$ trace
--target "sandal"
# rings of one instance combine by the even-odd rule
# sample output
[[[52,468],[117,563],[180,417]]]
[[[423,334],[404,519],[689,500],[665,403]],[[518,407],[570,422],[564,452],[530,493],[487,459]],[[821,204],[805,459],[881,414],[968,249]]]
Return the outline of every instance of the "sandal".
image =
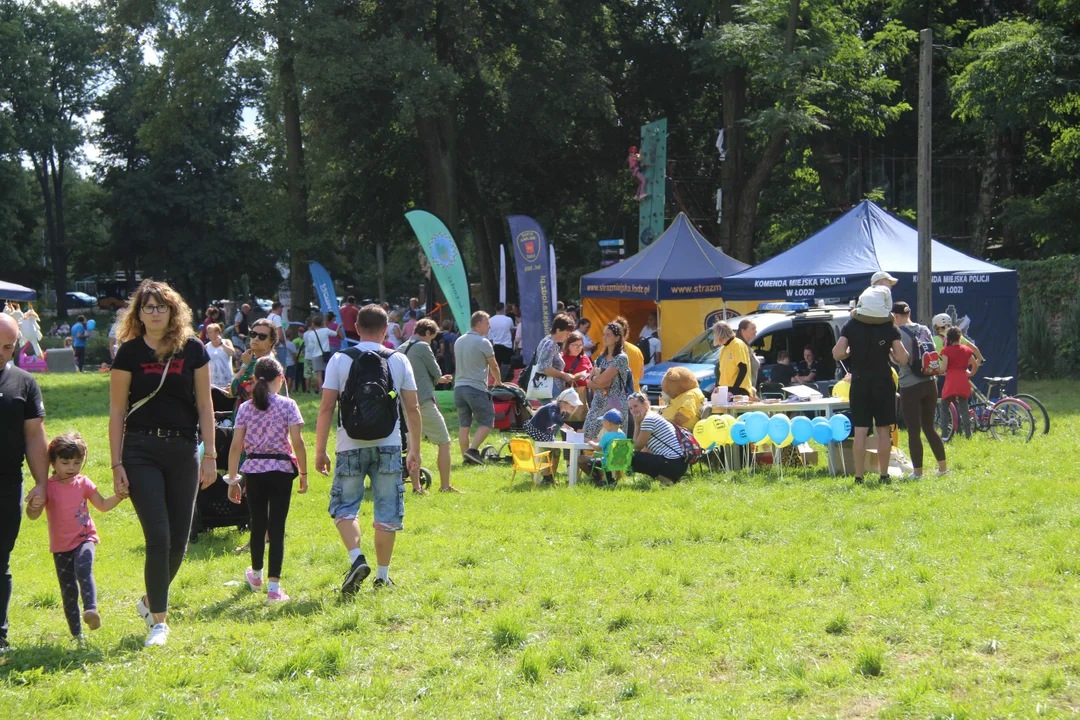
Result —
[[[447,486],[449,487],[439,489],[439,492],[444,493],[451,493],[464,494],[464,492],[460,490],[453,486]]]

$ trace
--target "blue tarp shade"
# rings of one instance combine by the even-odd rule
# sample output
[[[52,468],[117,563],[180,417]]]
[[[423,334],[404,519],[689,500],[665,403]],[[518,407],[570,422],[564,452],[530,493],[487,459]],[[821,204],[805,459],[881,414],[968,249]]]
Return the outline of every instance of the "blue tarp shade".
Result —
[[[19,301],[32,301],[37,299],[37,293],[31,289],[17,284],[0,281],[0,298],[8,300]]]
[[[760,264],[725,279],[723,295],[726,300],[802,300],[810,302],[822,298],[845,300],[856,298],[867,287],[872,274],[884,269],[900,280],[892,291],[894,301],[904,300],[912,306],[913,318],[918,316],[916,289],[918,266],[918,231],[866,200],[800,244]],[[949,312],[962,323],[965,316],[970,322],[967,332],[988,360],[979,376],[1017,375],[1017,333],[1019,309],[1016,272],[969,256],[933,240],[932,253],[933,313]]]
[[[582,277],[580,287],[582,297],[600,297],[650,300],[657,302],[664,300],[693,299],[724,296],[727,300],[726,283],[721,291],[720,279],[750,267],[730,257],[710,244],[693,226],[684,214],[680,213],[666,231],[650,246],[633,256],[619,263]]]

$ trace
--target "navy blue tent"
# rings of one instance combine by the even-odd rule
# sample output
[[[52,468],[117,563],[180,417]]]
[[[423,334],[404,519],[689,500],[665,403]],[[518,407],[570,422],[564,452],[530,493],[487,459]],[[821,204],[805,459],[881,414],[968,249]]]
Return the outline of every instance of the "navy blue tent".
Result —
[[[693,299],[705,296],[715,297],[720,294],[720,279],[750,267],[728,256],[708,242],[693,226],[684,213],[679,213],[667,230],[648,247],[627,260],[581,277],[581,297],[600,297],[636,299],[649,299],[655,301]]]
[[[649,246],[630,258],[582,277],[580,284],[583,316],[592,320],[591,337],[598,343],[605,324],[618,315],[626,317],[631,325],[631,340],[637,340],[639,329],[652,313],[659,313],[661,328],[662,355],[666,360],[708,327],[710,316],[722,307],[721,297],[727,295],[721,280],[748,267],[710,244],[693,226],[684,213],[680,213],[664,233]]]
[[[16,301],[32,301],[37,299],[37,294],[34,290],[18,284],[0,281],[0,299]]]
[[[868,286],[871,275],[884,269],[900,280],[892,291],[894,300],[908,301],[917,317],[918,231],[866,200],[800,244],[760,264],[725,279],[723,295],[726,300],[804,300],[811,303],[820,298],[847,301],[857,297]],[[1017,334],[1019,307],[1016,272],[969,256],[933,240],[932,253],[933,313],[948,312],[980,348],[987,361],[980,374],[985,376],[1016,375],[1018,362]]]

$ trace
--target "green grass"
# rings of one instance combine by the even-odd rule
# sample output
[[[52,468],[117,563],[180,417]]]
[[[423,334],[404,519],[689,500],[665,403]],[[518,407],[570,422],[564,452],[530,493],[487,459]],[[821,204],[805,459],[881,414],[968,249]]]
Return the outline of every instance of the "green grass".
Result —
[[[309,495],[295,497],[289,520],[284,583],[294,602],[269,609],[237,582],[249,560],[231,551],[247,537],[218,529],[193,546],[173,588],[169,647],[144,651],[145,626],[131,607],[141,588],[143,541],[130,503],[95,517],[102,538],[96,571],[104,626],[79,647],[67,636],[43,520],[25,521],[13,559],[12,652],[0,660],[0,718],[351,718],[355,717],[900,718],[1074,717],[1080,704],[1080,469],[1075,438],[1080,430],[1080,391],[1074,383],[1026,384],[1053,413],[1054,433],[1016,449],[982,435],[949,446],[953,475],[919,482],[859,487],[823,472],[700,477],[671,488],[637,482],[606,491],[584,486],[536,489],[523,477],[508,491],[508,469],[454,467],[454,482],[469,494],[407,497],[406,529],[399,538],[392,572],[398,588],[378,595],[366,584],[355,598],[343,600],[335,589],[348,560],[326,515],[329,479],[313,475]],[[109,490],[105,377],[42,377],[50,434],[78,428],[90,445],[89,475]],[[301,402],[312,447],[316,402],[305,397]],[[370,555],[370,502],[363,506],[364,547]],[[435,469],[434,448],[424,446],[425,466]]]

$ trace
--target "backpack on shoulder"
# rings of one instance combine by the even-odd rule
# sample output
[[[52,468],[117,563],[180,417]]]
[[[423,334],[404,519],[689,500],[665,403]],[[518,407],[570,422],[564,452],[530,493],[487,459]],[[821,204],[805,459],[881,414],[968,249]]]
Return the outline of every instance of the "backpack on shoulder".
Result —
[[[675,423],[671,423],[674,429],[680,445],[681,450],[688,465],[693,466],[699,462],[703,454],[703,449],[692,433],[685,428]]]
[[[384,348],[374,351],[361,351],[354,347],[341,352],[350,357],[352,362],[344,388],[339,397],[339,424],[351,439],[370,441],[383,439],[391,435],[398,420],[398,399],[388,361],[395,351]]]
[[[640,338],[636,344],[637,347],[642,354],[646,365],[651,363],[653,354],[651,348],[650,338]]]
[[[914,375],[921,377],[931,377],[943,375],[940,355],[934,344],[932,335],[926,326],[910,323],[899,328],[912,340],[913,350],[909,359],[909,368]]]

